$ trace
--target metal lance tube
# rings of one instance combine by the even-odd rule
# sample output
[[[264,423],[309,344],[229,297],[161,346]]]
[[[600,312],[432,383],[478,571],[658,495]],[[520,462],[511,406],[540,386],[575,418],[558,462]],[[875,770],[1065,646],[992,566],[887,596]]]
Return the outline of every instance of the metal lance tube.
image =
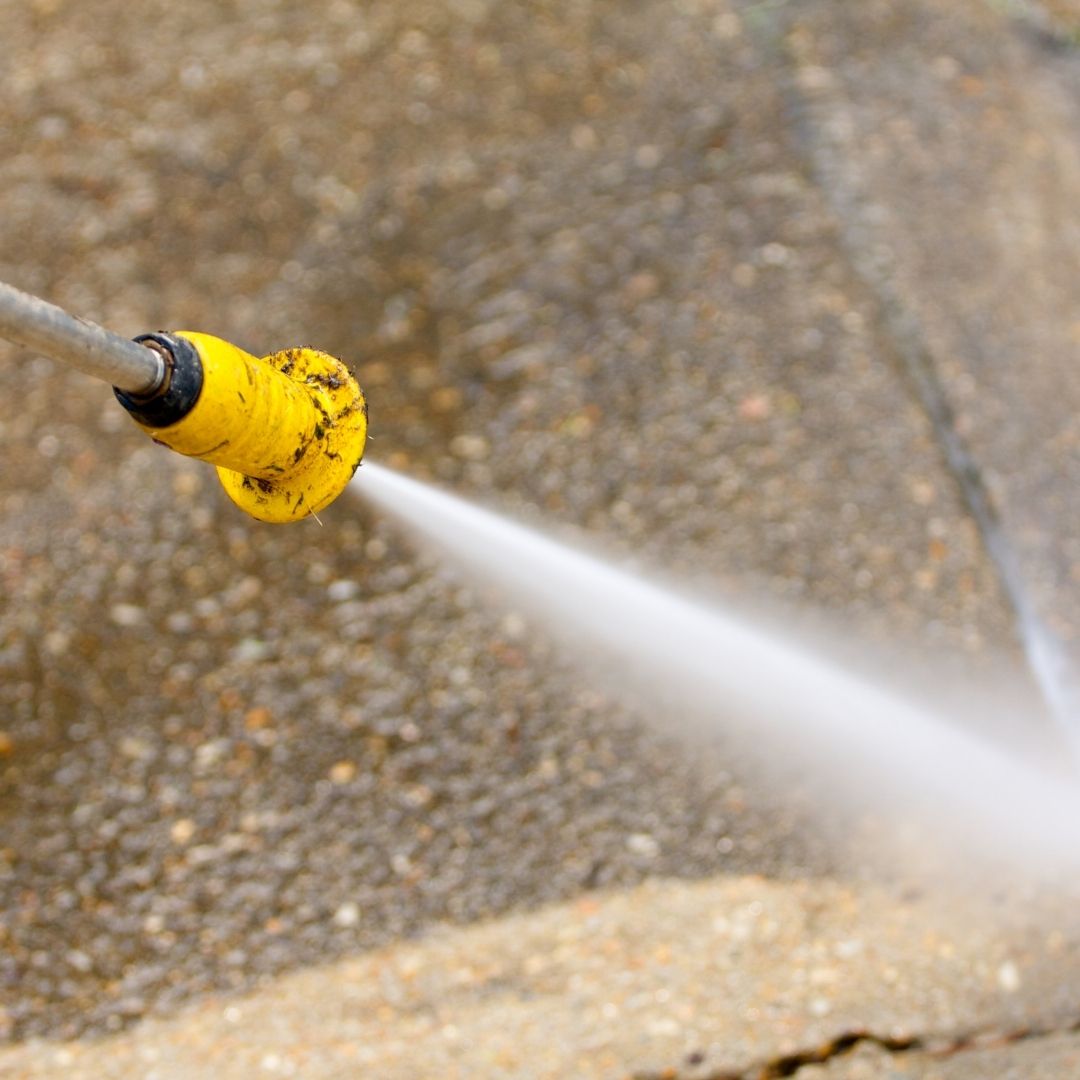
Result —
[[[26,348],[64,362],[91,376],[105,381],[133,395],[141,396],[152,395],[161,385],[166,375],[165,360],[158,352],[122,337],[90,321],[75,317],[52,304],[0,282],[0,336]]]

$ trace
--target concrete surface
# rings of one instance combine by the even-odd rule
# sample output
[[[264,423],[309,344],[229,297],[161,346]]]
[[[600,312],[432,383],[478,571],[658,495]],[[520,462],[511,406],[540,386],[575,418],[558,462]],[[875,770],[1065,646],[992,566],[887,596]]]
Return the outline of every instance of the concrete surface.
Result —
[[[983,225],[1035,175],[1070,222],[1072,54],[974,2],[906,5],[891,23],[878,6],[550,1],[534,4],[455,1],[98,5],[2,0],[6,47],[0,65],[0,276],[126,332],[185,325],[235,339],[256,351],[308,341],[355,361],[372,403],[373,456],[540,522],[602,538],[612,547],[732,595],[833,614],[864,637],[955,655],[981,672],[1018,659],[1012,612],[908,374],[896,312],[918,315],[922,345],[950,394],[985,385],[965,429],[995,475],[1004,518],[1020,492],[1048,493],[1018,535],[1064,591],[1070,570],[1071,469],[1069,308],[1062,290],[1014,343],[975,318],[975,300],[1023,321],[1023,293],[1071,265],[1036,206],[1020,247]],[[749,789],[736,761],[678,747],[587,682],[513,611],[413,553],[407,539],[357,506],[339,505],[318,525],[276,531],[240,518],[205,470],[145,444],[101,388],[6,349],[0,358],[0,1027],[11,1040],[99,1034],[300,968],[384,946],[445,922],[470,923],[652,878],[759,872],[791,885],[757,883],[777,905],[803,903],[837,855],[801,822],[797,804]],[[992,174],[918,157],[894,180],[881,93],[905,89],[894,109],[952,125],[919,135],[933,149],[961,137],[993,158],[1049,140],[1057,171],[1038,156]],[[885,1022],[906,980],[956,1001],[958,1024],[1013,1025],[1009,995],[968,995],[975,983],[897,962],[897,984],[860,1000]],[[856,257],[862,235],[894,247],[893,293]],[[1066,925],[1052,918],[1040,929],[1057,944],[1062,1010],[1074,985]],[[628,1072],[684,1066],[637,1040],[613,1066]],[[51,1049],[35,1042],[9,1052],[8,1070],[57,1069]],[[636,893],[643,928],[678,896]],[[814,1027],[797,998],[788,1015],[816,1040],[848,1025]],[[500,1001],[526,1029],[530,1000],[509,990]],[[223,999],[190,1021],[214,1040]],[[758,1032],[763,1059],[788,1045],[780,1028]],[[865,139],[842,128],[854,101]],[[169,1027],[136,1027],[136,1039],[168,1038]],[[349,983],[319,968],[331,996]],[[283,988],[277,1016],[303,1002]],[[139,1043],[112,1042],[105,1054],[130,1055]],[[970,942],[986,942],[987,925],[972,919]],[[889,214],[865,215],[868,189]],[[509,941],[532,925],[512,915]],[[1013,383],[1018,356],[1034,378]],[[722,1023],[703,1005],[693,1023]],[[1066,1024],[1055,1005],[1040,1023]],[[988,123],[961,124],[966,107]]]
[[[1080,345],[1075,286],[1080,277],[1080,72],[1073,47],[1056,44],[1023,24],[1011,37],[996,33],[1001,17],[988,4],[860,3],[838,20],[831,4],[804,5],[789,33],[806,140],[824,190],[842,218],[854,260],[880,296],[895,338],[927,395],[938,400],[946,424],[962,438],[992,499],[992,509],[1013,550],[1020,587],[1071,656],[1067,709],[1080,719],[1080,550],[1075,495],[1080,477],[1080,381],[1073,375]]]
[[[394,1080],[483,1077],[696,1078],[779,1076],[799,1053],[825,1054],[848,1038],[928,1045],[939,1058],[965,1039],[1024,1032],[1057,1016],[1075,1017],[1080,989],[1055,985],[1065,943],[1058,934],[1011,937],[989,919],[975,928],[955,903],[946,911],[915,900],[901,902],[869,887],[858,893],[830,882],[778,884],[757,877],[693,884],[654,881],[622,894],[600,895],[465,930],[435,933],[417,945],[401,945],[287,977],[248,997],[207,1000],[170,1021],[148,1021],[129,1036],[90,1043],[27,1046],[0,1056],[0,1076],[102,1080],[139,1075],[157,1080],[198,1076],[340,1078],[367,1075]]]

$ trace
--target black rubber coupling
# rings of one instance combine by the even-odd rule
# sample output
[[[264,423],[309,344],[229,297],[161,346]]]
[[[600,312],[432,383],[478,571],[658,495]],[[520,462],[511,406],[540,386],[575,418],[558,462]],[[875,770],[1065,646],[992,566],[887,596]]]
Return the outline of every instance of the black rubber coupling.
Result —
[[[140,335],[133,340],[158,352],[165,361],[166,375],[162,385],[156,392],[144,397],[114,388],[115,395],[123,407],[142,425],[154,428],[162,428],[172,425],[185,417],[197,402],[203,386],[203,367],[198,352],[192,344],[183,338],[163,332]]]

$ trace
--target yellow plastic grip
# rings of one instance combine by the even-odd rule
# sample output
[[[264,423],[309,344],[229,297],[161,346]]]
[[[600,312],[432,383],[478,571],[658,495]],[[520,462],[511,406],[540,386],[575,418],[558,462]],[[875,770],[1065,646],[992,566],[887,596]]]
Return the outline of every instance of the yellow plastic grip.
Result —
[[[198,332],[178,331],[172,336],[185,339],[196,349],[202,365],[202,386],[194,405],[181,420],[166,427],[140,426],[157,441],[178,452],[213,463],[228,495],[239,507],[260,520],[278,523],[299,520],[324,508],[343,491],[363,457],[367,431],[367,408],[363,393],[343,361],[311,348],[290,349],[259,359],[220,339]]]

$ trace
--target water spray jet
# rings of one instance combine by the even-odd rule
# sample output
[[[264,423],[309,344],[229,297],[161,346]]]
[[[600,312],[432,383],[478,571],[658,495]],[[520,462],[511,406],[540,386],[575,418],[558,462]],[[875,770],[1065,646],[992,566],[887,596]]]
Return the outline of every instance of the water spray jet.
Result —
[[[1080,788],[1071,774],[1054,772],[974,729],[962,718],[925,709],[820,655],[793,636],[699,602],[452,495],[368,461],[353,490],[447,558],[508,597],[545,632],[569,647],[579,664],[596,659],[600,670],[618,669],[614,687],[634,705],[662,703],[648,714],[661,729],[724,737],[725,742],[773,782],[794,768],[807,782],[819,806],[849,822],[864,813],[884,811],[888,821],[913,826],[928,846],[942,843],[951,863],[1012,871],[1021,866],[1036,877],[1080,876]]]
[[[310,347],[287,349],[260,359],[219,338],[196,332],[149,333],[130,340],[0,282],[0,336],[112,384],[120,402],[142,430],[160,445],[215,465],[224,490],[241,509],[261,521],[280,523],[301,520],[324,509],[344,490],[363,457],[367,431],[367,400],[343,361]]]

